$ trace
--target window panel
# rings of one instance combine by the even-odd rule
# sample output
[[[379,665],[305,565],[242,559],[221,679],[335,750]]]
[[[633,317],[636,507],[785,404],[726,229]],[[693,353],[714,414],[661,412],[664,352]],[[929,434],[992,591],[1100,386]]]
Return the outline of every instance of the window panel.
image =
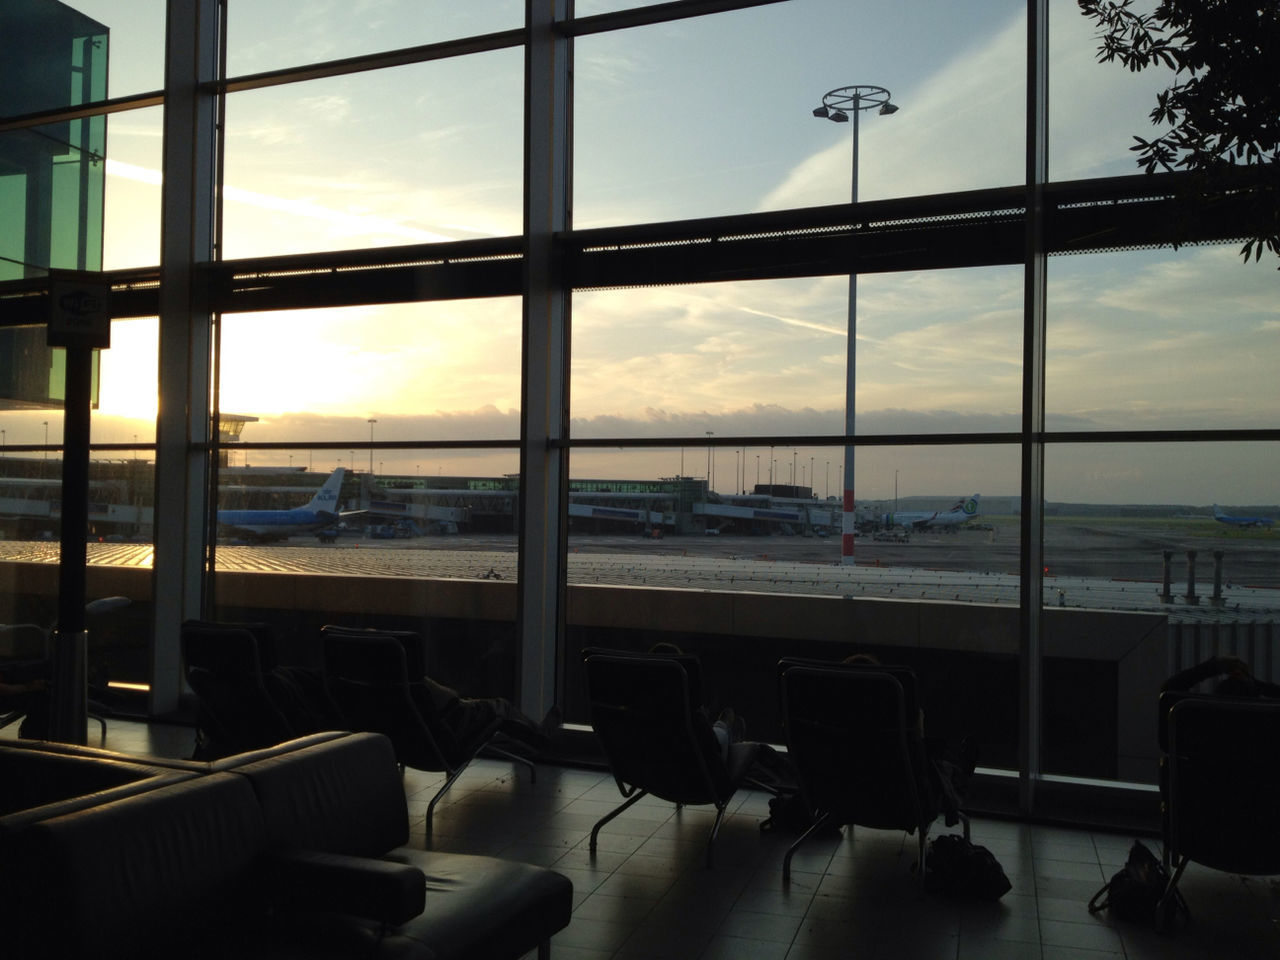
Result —
[[[224,198],[224,245],[227,258],[371,247],[515,234],[521,230],[522,52],[504,51],[233,94],[229,95]]]
[[[374,440],[513,440],[519,436],[520,379],[519,362],[520,311],[519,301],[507,298],[225,316],[221,323],[221,410],[261,418],[246,428],[242,439],[258,442],[370,440],[368,418],[376,419]],[[408,456],[388,451],[383,461],[395,472],[412,473],[414,464]],[[437,465],[449,472],[449,454]]]
[[[1052,180],[1073,180],[1082,178],[1137,174],[1141,172],[1131,151],[1136,135],[1150,140],[1158,131],[1148,116],[1156,104],[1156,93],[1172,83],[1173,71],[1161,68],[1132,73],[1121,62],[1098,63],[1099,30],[1080,10],[1075,0],[1050,0],[1050,86],[1053,92],[1049,110],[1049,173]]]
[[[474,0],[462,4],[443,0],[312,0],[302,5],[292,0],[230,0],[228,19],[228,77],[351,57],[523,27],[524,11],[521,0]]]
[[[815,0],[801,4],[784,3],[579,38],[575,50],[575,226],[582,227],[668,220],[849,202],[851,185],[850,123],[833,124],[812,115],[826,91],[864,83],[888,88],[901,111],[891,117],[864,110],[859,123],[859,198],[865,200],[1021,183],[1024,177],[1025,5],[1007,0],[974,8],[923,3],[847,3],[842,0]]]
[[[843,435],[848,307],[848,278],[824,278],[575,293],[572,382],[574,436],[689,436],[712,430],[717,435]],[[865,275],[858,282],[857,433],[898,434],[1016,431],[1020,426],[1022,269],[1000,268]]]
[[[1280,328],[1280,304],[1274,294],[1274,271],[1241,263],[1234,244],[1051,258],[1049,266],[1046,354],[1046,418],[1049,429],[1087,430],[1264,428],[1274,426],[1280,416],[1280,391],[1276,391],[1273,360],[1276,328]]]

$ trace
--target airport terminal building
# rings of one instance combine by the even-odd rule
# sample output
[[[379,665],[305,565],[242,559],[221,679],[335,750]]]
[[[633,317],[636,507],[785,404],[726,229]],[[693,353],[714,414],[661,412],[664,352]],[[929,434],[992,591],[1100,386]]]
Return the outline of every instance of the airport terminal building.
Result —
[[[1127,148],[1147,128],[1155,81],[1096,60],[1091,28],[1066,0],[1008,0],[972,16],[927,3],[545,0],[363,6],[229,0],[8,0],[0,14],[0,356],[4,526],[8,540],[62,542],[78,421],[93,469],[74,473],[88,503],[117,505],[119,540],[141,535],[150,549],[127,555],[91,543],[84,595],[128,595],[133,604],[88,640],[137,691],[122,708],[159,718],[181,715],[186,698],[177,629],[188,618],[272,622],[288,655],[314,665],[324,623],[426,631],[445,676],[470,693],[508,697],[537,718],[556,705],[589,751],[580,650],[671,642],[701,656],[721,702],[739,705],[761,737],[780,739],[774,665],[785,655],[839,659],[858,650],[917,667],[933,724],[976,733],[983,746],[983,804],[1008,815],[1128,822],[1151,815],[1156,778],[1155,695],[1169,669],[1228,651],[1277,680],[1275,624],[1232,609],[1232,550],[1280,570],[1280,534],[1265,523],[1226,529],[1207,510],[1272,519],[1280,466],[1274,264],[1239,262],[1248,185],[1190,207],[1183,173],[1138,173]],[[414,576],[349,571],[322,558],[300,568],[260,566],[217,534],[220,507],[296,507],[339,466],[348,471],[344,499],[413,537],[378,548],[449,550],[449,536],[501,534],[512,567]],[[903,568],[897,592],[766,591],[732,564],[696,582],[577,574],[582,537],[617,537],[591,549],[627,557],[642,538],[655,565],[654,530],[671,557],[694,557],[714,539],[742,536],[734,561],[767,557],[771,538],[812,542],[827,567]],[[1046,503],[1186,504],[1153,517],[1091,518],[1090,534],[1144,559],[1143,574],[1099,556],[1093,578],[1165,597],[1152,604],[1063,602],[1051,579],[1073,536]],[[981,491],[996,528],[912,532],[916,560],[855,531],[858,504],[940,511]],[[0,622],[49,622],[58,608],[67,553],[15,551],[0,562]],[[65,358],[45,341],[50,312],[69,302],[54,280],[103,294],[112,336],[100,353],[73,339]],[[976,580],[1000,572],[1007,589],[980,598],[910,585],[944,553]],[[235,441],[218,432],[232,413],[260,418]],[[1226,554],[1222,604],[1212,603],[1215,550]],[[988,569],[983,546],[998,539],[1012,567]],[[1196,624],[1174,628],[1170,612],[1193,604]]]

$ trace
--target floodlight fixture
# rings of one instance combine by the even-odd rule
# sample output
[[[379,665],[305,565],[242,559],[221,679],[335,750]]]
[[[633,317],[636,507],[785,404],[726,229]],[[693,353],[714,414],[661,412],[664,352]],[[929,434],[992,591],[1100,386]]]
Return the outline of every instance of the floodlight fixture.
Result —
[[[881,105],[878,114],[884,116],[891,115],[895,113],[899,110],[899,106],[887,101]]]
[[[831,110],[829,118],[832,122],[846,123],[850,120],[848,114],[840,110]]]
[[[812,111],[814,117],[821,118],[828,118],[829,112],[825,106],[819,106]]]

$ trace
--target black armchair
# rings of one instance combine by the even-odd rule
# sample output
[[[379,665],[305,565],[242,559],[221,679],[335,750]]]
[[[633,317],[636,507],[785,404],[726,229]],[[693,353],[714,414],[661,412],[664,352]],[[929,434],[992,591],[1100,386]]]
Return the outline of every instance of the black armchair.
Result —
[[[923,885],[928,832],[939,811],[919,730],[915,675],[908,667],[824,664],[783,660],[779,665],[781,706],[788,749],[809,807],[815,814],[815,823],[790,846],[783,860],[783,882],[789,882],[791,858],[808,837],[832,825],[857,825],[879,829],[899,829],[918,835],[918,870]]]
[[[180,632],[185,676],[199,702],[199,740],[197,750],[198,759],[210,759],[274,745],[293,738],[295,733],[286,716],[270,695],[265,682],[263,656],[270,656],[269,639],[264,625],[220,623],[190,620],[182,624]]]
[[[430,842],[435,806],[477,754],[486,750],[528,768],[534,776],[534,763],[493,743],[503,723],[502,715],[494,712],[486,721],[460,728],[441,717],[423,683],[421,637],[415,632],[353,629],[330,625],[322,629],[325,683],[330,695],[354,731],[382,733],[391,740],[399,764],[421,770],[445,772],[447,778],[428,804],[425,822],[426,838]]]
[[[1177,886],[1188,863],[1193,861],[1213,869],[1248,875],[1280,875],[1280,769],[1276,745],[1280,740],[1280,700],[1166,693],[1161,696],[1161,711],[1168,748],[1161,780],[1165,858],[1173,870],[1157,910],[1157,925],[1167,926],[1180,902]]]
[[[583,651],[592,726],[603,746],[624,802],[594,824],[590,839],[590,851],[596,851],[598,833],[604,825],[649,794],[679,805],[715,805],[716,817],[707,841],[707,863],[711,866],[713,845],[729,800],[747,777],[760,745],[753,743],[731,743],[725,760],[708,718],[700,709],[696,678],[697,658],[588,649]]]

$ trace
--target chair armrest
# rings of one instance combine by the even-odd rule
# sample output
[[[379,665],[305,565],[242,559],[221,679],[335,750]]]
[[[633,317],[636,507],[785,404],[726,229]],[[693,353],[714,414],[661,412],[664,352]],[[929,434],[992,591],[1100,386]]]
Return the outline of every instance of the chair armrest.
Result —
[[[391,925],[399,925],[421,913],[425,906],[425,876],[418,868],[405,864],[354,856],[303,850],[275,851],[267,855],[270,880],[268,895],[278,910],[348,914]]]

